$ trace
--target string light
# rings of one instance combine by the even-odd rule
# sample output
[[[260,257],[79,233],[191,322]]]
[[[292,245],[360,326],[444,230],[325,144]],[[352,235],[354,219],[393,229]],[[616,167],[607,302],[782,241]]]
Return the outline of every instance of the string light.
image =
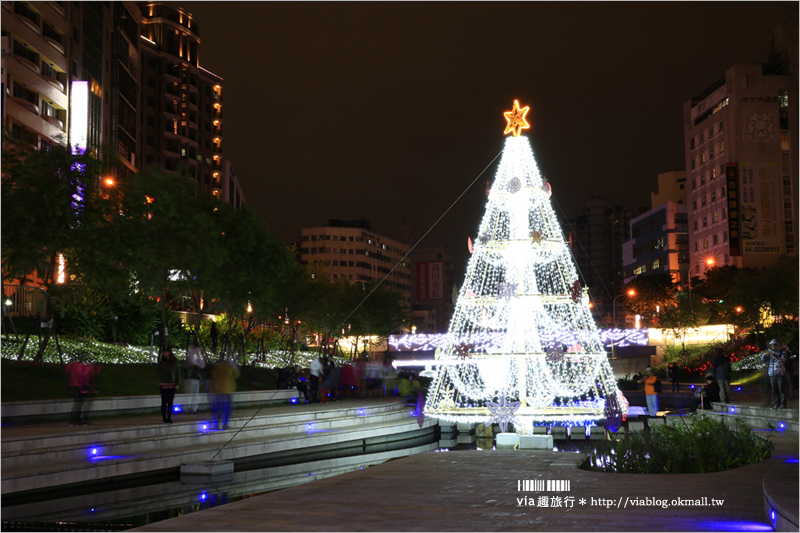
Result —
[[[493,418],[489,407],[497,404],[499,398],[521,404],[512,417],[518,432],[531,433],[534,424],[547,422],[570,426],[592,424],[604,417],[605,397],[617,394],[618,389],[600,336],[591,314],[587,292],[578,283],[578,274],[549,199],[550,190],[538,170],[528,140],[511,127],[528,111],[514,102],[514,111],[505,115],[515,136],[507,138],[502,158],[488,199],[447,335],[437,349],[435,370],[427,370],[433,377],[425,407],[426,415],[454,422],[485,422]],[[464,354],[464,346],[469,346],[469,354]]]

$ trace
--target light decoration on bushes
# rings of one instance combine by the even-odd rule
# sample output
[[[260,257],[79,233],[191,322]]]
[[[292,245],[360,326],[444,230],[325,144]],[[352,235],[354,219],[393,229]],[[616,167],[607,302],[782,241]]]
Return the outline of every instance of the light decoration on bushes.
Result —
[[[550,202],[550,189],[538,170],[527,138],[519,135],[519,130],[529,126],[524,119],[527,107],[521,109],[515,100],[514,110],[505,114],[508,124],[505,133],[514,133],[506,141],[498,171],[489,191],[485,213],[477,234],[447,336],[436,352],[433,374],[425,409],[426,415],[458,422],[489,422],[512,416],[517,432],[531,433],[534,424],[589,425],[623,412],[624,403],[617,401],[617,386],[598,331],[591,314],[587,292],[580,284],[574,262]],[[614,396],[607,413],[605,399]],[[516,406],[512,414],[507,412],[509,406]]]

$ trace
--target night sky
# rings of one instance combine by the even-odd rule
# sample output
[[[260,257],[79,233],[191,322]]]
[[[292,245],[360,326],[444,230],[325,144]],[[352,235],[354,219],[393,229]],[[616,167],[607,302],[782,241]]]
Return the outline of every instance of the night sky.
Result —
[[[796,2],[604,2],[502,3],[354,2],[175,2],[193,13],[200,27],[200,65],[224,78],[223,148],[245,190],[246,199],[284,242],[297,241],[300,227],[326,224],[328,219],[371,219],[374,231],[394,238],[397,225],[406,221],[419,239],[481,173],[485,172],[419,246],[450,245],[459,265],[467,256],[467,237],[475,234],[484,212],[485,180],[493,179],[504,143],[505,111],[510,110],[515,99],[530,107],[528,136],[539,168],[552,185],[557,214],[576,217],[588,195],[608,196],[612,204],[627,207],[649,206],[649,194],[656,189],[658,173],[684,169],[682,106],[737,63],[765,63],[772,29],[789,16],[797,18]]]

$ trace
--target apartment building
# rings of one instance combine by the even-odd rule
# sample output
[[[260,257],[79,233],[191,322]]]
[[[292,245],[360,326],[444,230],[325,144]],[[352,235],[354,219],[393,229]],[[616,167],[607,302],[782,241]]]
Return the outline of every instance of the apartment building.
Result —
[[[244,193],[230,163],[224,159],[222,147],[222,78],[202,67],[198,61],[200,40],[198,23],[186,10],[161,2],[36,2],[2,1],[2,118],[4,131],[38,148],[63,142],[95,155],[108,150],[117,155],[124,165],[121,177],[155,163],[170,171],[185,172],[196,180],[201,192],[213,195],[238,207],[245,201]]]
[[[409,245],[371,231],[371,221],[363,219],[350,221],[338,220],[329,220],[326,226],[302,228],[299,249],[300,261],[304,263],[321,262],[325,264],[332,280],[345,279],[352,283],[361,282],[377,282],[383,280],[384,284],[399,291],[405,304],[411,307],[411,265],[408,257]]]
[[[685,170],[658,174],[658,191],[651,194],[651,209],[629,221],[631,238],[623,244],[624,284],[629,283],[634,277],[656,273],[670,273],[674,283],[686,283],[689,266],[688,221],[688,211],[686,203]]]
[[[696,267],[702,275],[702,265],[710,258],[718,265],[733,265],[741,267],[766,267],[782,255],[798,253],[798,141],[797,137],[798,25],[796,20],[786,22],[773,31],[768,62],[762,65],[734,65],[713,83],[684,105],[684,125],[689,218],[690,269]]]

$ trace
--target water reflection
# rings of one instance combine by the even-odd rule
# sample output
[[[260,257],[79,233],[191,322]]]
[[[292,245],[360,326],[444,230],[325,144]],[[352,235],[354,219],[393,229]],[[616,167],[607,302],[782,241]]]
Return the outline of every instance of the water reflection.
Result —
[[[333,449],[329,447],[297,452],[290,451],[236,465],[236,472],[222,476],[184,476],[181,480],[177,474],[154,476],[136,486],[123,486],[119,483],[109,483],[91,493],[64,490],[61,494],[29,499],[27,501],[3,499],[2,515],[4,530],[23,530],[22,522],[27,522],[23,528],[28,531],[63,529],[62,522],[76,522],[84,525],[117,524],[109,530],[136,527],[214,507],[239,500],[368,467],[395,458],[431,451],[438,446],[437,434],[432,430],[422,430],[413,438]]]

